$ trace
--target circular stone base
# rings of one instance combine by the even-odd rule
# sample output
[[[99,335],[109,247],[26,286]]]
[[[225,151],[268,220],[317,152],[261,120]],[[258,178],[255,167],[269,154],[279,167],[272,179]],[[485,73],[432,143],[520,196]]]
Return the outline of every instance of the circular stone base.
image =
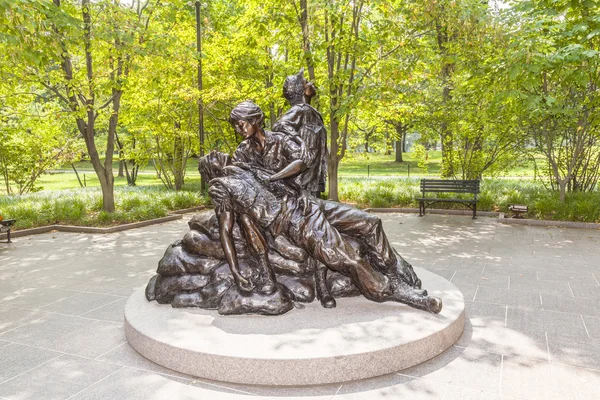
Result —
[[[337,299],[337,308],[325,309],[317,301],[279,316],[259,316],[255,315],[221,316],[215,310],[193,309],[177,309],[145,300],[143,288],[136,291],[127,302],[125,309],[125,330],[128,341],[137,352],[154,362],[176,371],[212,380],[248,384],[273,385],[312,385],[348,381],[378,376],[407,368],[433,358],[451,346],[462,334],[464,327],[464,301],[461,292],[447,280],[428,271],[415,268],[429,294],[443,298],[443,311],[435,315],[396,303],[374,303],[362,297]]]

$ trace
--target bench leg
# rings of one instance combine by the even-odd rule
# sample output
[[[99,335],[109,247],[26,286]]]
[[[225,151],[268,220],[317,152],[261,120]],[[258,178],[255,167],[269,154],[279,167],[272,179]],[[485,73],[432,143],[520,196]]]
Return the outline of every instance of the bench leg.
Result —
[[[419,216],[422,217],[424,216],[424,202],[420,201],[419,204]]]
[[[477,207],[475,202],[473,209],[473,215],[472,219],[476,219],[476,213]]]
[[[10,228],[7,232],[7,243],[12,243],[11,238],[11,232]]]

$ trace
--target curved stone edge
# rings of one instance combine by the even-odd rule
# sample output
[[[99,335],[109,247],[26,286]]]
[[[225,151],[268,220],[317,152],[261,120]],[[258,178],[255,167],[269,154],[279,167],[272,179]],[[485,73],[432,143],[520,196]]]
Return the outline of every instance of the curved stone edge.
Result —
[[[156,340],[137,331],[129,322],[125,313],[125,334],[131,346],[144,357],[164,367],[183,373],[211,380],[241,384],[283,386],[297,386],[331,384],[375,377],[399,371],[419,364],[437,356],[453,345],[460,337],[464,330],[465,314],[464,306],[458,317],[442,330],[416,341],[371,352],[341,356],[306,359],[263,359],[227,356],[195,352]],[[140,292],[136,291],[132,297]]]

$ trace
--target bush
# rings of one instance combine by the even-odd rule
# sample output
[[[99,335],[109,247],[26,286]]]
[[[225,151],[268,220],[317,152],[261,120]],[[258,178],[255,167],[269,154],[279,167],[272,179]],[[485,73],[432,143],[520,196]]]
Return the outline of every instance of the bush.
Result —
[[[528,217],[538,219],[563,220],[587,222],[600,222],[600,191],[585,193],[580,192],[568,194],[564,204],[560,202],[558,192],[549,190],[540,182],[524,180],[486,179],[481,182],[481,191],[478,197],[478,210],[483,211],[508,212],[509,204],[526,204],[529,208]],[[339,188],[339,196],[341,201],[354,204],[361,207],[385,208],[389,207],[412,208],[419,207],[414,198],[420,197],[419,179],[391,178],[380,179],[341,178]],[[436,208],[466,209],[459,203],[440,203],[432,207]],[[438,197],[446,198],[455,197],[457,194],[441,193]]]
[[[207,203],[207,199],[194,191],[185,191],[175,192],[169,191],[159,186],[147,187],[115,187],[116,212],[112,213],[101,212],[102,200],[102,195],[99,188],[85,188],[54,191],[45,191],[19,196],[0,195],[0,213],[6,218],[16,218],[15,230],[55,224],[62,224],[92,226],[107,226],[116,224],[134,222],[162,217],[166,216],[170,210],[189,208]]]
[[[108,213],[101,211],[102,197],[99,188],[88,188],[57,191],[46,191],[19,196],[0,196],[0,212],[4,217],[17,219],[16,230],[59,223],[64,224],[94,226],[103,226],[140,221],[166,216],[170,210],[182,209],[210,203],[210,199],[193,190],[186,190],[178,192],[169,191],[160,186],[146,187],[115,187],[116,212]],[[529,206],[528,218],[590,222],[600,222],[600,192],[568,194],[564,204],[559,201],[558,193],[547,189],[540,182],[520,180],[486,179],[481,182],[481,192],[478,197],[478,210],[508,212],[509,204],[524,204]],[[340,178],[339,195],[341,201],[363,207],[386,208],[390,207],[417,208],[418,204],[414,198],[420,197],[419,184],[420,180],[416,178]],[[463,205],[455,203],[441,203],[433,206],[441,208],[466,209]],[[447,197],[452,197],[456,194],[442,194]]]

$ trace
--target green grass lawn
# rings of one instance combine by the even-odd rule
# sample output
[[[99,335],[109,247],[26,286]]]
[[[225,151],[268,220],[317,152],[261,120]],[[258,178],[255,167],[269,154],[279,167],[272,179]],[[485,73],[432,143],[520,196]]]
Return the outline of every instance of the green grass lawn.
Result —
[[[413,157],[413,153],[403,153],[403,163],[395,163],[395,154],[387,155],[376,153],[350,153],[340,162],[339,169],[339,177],[369,177],[388,176],[409,177],[409,168],[410,170],[410,177],[421,177],[425,176],[436,177],[440,175],[441,157],[441,151],[429,151],[428,171],[424,172],[418,165],[418,161]],[[534,167],[533,162],[528,160],[518,164],[505,173],[500,177],[517,177],[534,178]]]
[[[36,184],[45,190],[21,196],[8,196],[0,190],[0,214],[19,220],[16,227],[20,229],[57,223],[102,226],[154,218],[167,215],[168,211],[203,204],[208,204],[209,200],[199,194],[200,177],[197,168],[197,159],[190,159],[187,166],[186,183],[182,192],[168,191],[157,177],[153,167],[149,164],[139,173],[136,187],[129,187],[124,177],[115,177],[115,192],[117,212],[108,214],[101,211],[101,195],[97,178],[88,162],[80,162],[77,166],[81,179],[85,176],[86,188],[81,188],[74,172],[67,166],[56,172],[44,173]],[[340,164],[340,200],[361,207],[418,207],[414,199],[419,196],[419,178],[425,176],[438,176],[441,159],[440,151],[431,151],[429,162],[429,170],[426,174],[419,168],[411,153],[404,153],[404,163],[394,163],[394,155],[372,154],[349,154]],[[505,179],[483,178],[478,206],[479,211],[507,211],[508,204],[527,204],[530,210],[528,218],[596,222],[600,221],[600,192],[568,194],[566,203],[562,204],[558,199],[558,193],[547,190],[539,180],[534,179],[534,170],[531,162],[524,162],[506,173]],[[443,203],[442,208],[461,208],[461,204]],[[115,175],[118,170],[118,163],[114,163]]]
[[[434,177],[439,176],[441,161],[441,151],[430,151],[429,156],[428,172],[426,173],[420,168],[412,153],[404,153],[404,163],[395,163],[395,154],[387,155],[376,153],[349,153],[339,164],[339,174],[340,178],[349,177],[420,177],[427,176]],[[79,188],[80,186],[75,174],[72,170],[70,165],[65,165],[57,172],[52,172],[41,175],[37,182],[37,186],[47,190],[58,190]],[[86,187],[98,187],[99,183],[89,161],[82,161],[75,164],[81,179],[86,181]],[[157,177],[153,165],[149,164],[140,170],[137,182],[138,186],[163,185]],[[532,163],[527,162],[517,166],[505,174],[508,177],[519,177],[532,178],[534,174]],[[186,181],[195,185],[200,179],[197,167],[197,159],[189,159],[186,168]],[[126,178],[116,176],[118,171],[118,162],[113,162],[116,186],[127,186]],[[0,187],[0,195],[6,192]]]
[[[418,167],[418,162],[413,157],[413,153],[405,153],[403,156],[404,163],[396,163],[394,154],[388,155],[373,153],[350,153],[340,162],[338,175],[341,177],[366,177],[391,176],[408,177],[410,172],[410,176],[435,176],[439,175],[441,160],[441,151],[432,151],[429,158],[428,173],[425,173],[422,169]]]
[[[80,185],[74,172],[54,172],[41,175],[35,185],[41,187],[45,190],[59,190],[80,188]],[[157,178],[156,174],[152,172],[144,173],[140,172],[136,181],[138,186],[162,186],[163,184],[161,180]],[[95,172],[91,171],[84,172],[79,170],[80,180],[85,181],[86,187],[99,187],[100,185]],[[195,184],[200,182],[200,177],[198,171],[188,171],[186,177],[186,184]],[[127,181],[125,177],[121,177],[115,176],[115,182],[115,186],[127,186]],[[115,175],[117,171],[115,170]]]

